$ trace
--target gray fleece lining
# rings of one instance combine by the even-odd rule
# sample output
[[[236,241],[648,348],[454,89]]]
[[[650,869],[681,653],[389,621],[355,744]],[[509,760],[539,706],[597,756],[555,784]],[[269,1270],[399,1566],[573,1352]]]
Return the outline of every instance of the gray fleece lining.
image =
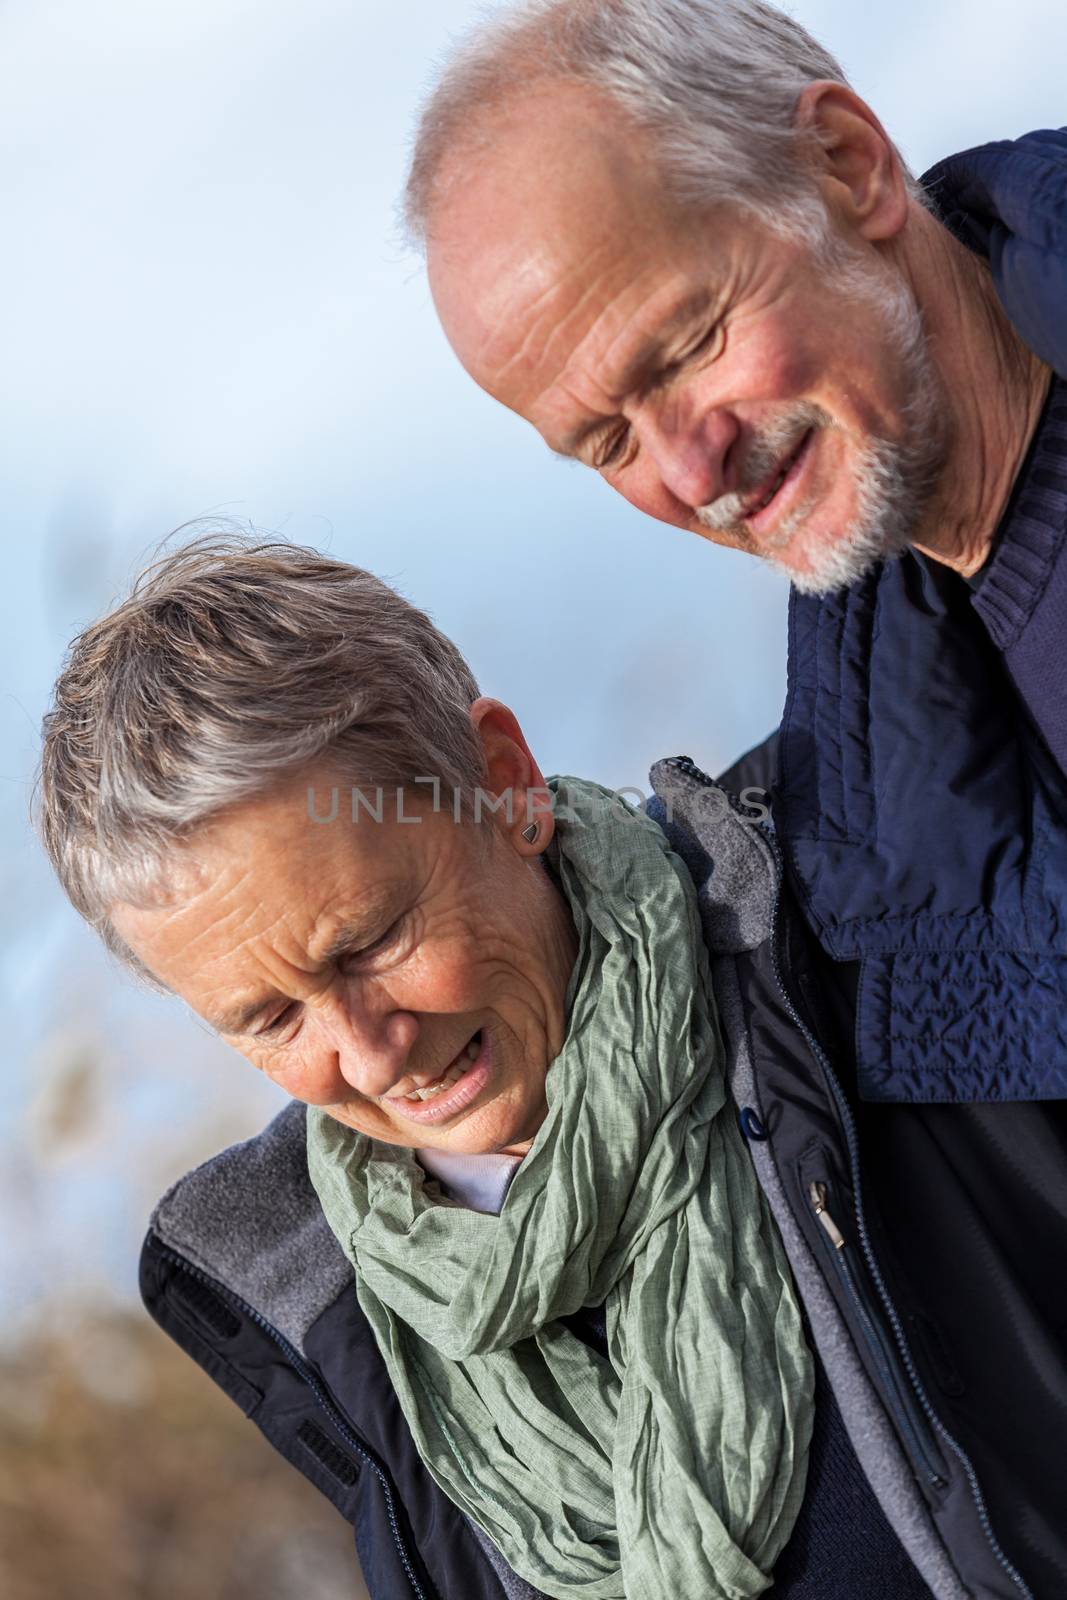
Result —
[[[537,1590],[513,1571],[499,1551],[486,1534],[471,1519],[465,1519],[501,1582],[507,1600],[548,1600],[541,1591]]]
[[[652,767],[650,777],[655,793],[667,808],[667,827],[672,820],[683,825],[681,832],[671,838],[672,847],[683,857],[697,887],[705,935],[711,954],[728,954],[754,949],[769,936],[773,919],[775,880],[771,853],[756,824],[735,812],[721,787],[702,782],[683,768],[663,760]]]
[[[790,1208],[774,1158],[772,1138],[749,1145],[756,1172],[776,1220],[807,1313],[811,1330],[856,1454],[896,1534],[937,1600],[968,1600],[969,1592],[960,1582],[883,1407],[860,1362],[853,1343]],[[713,982],[726,1049],[731,1092],[738,1106],[752,1106],[763,1117],[755,1080],[743,1007],[732,957],[720,957],[712,961]]]
[[[165,1243],[247,1301],[302,1352],[305,1335],[317,1318],[353,1280],[352,1269],[324,1216],[307,1172],[305,1106],[295,1101],[281,1111],[259,1136],[227,1149],[179,1181],[159,1202],[152,1223]]]

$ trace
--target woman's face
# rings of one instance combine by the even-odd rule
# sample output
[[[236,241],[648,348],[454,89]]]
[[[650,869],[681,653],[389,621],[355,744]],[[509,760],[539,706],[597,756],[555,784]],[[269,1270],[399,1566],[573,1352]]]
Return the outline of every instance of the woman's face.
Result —
[[[395,791],[385,790],[381,822],[361,807],[352,821],[351,788],[323,769],[229,813],[197,837],[194,863],[175,880],[169,902],[146,909],[122,905],[111,908],[115,927],[146,966],[254,1064],[296,1098],[324,1108],[339,1121],[385,1142],[468,1153],[525,1151],[545,1116],[544,1079],[566,1035],[565,993],[576,951],[573,923],[540,858],[553,826],[545,815],[533,845],[524,840],[526,789],[544,783],[511,714],[494,702],[478,701],[489,774],[486,789],[498,794],[513,786],[516,802],[510,823],[504,811],[456,824],[448,808],[434,814],[425,789],[405,790],[399,817]],[[421,1101],[406,1097],[440,1079],[447,1085]],[[340,784],[335,819],[314,821],[331,813],[331,787]]]

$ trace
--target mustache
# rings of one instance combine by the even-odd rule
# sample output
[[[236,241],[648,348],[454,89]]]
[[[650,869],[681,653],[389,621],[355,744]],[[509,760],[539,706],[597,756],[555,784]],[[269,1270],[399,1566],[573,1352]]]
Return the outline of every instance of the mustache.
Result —
[[[752,496],[770,480],[779,468],[797,449],[806,434],[813,429],[832,426],[832,419],[822,407],[806,402],[792,407],[771,425],[754,435],[746,453],[736,489],[696,509],[695,515],[704,526],[714,531],[729,531],[742,523],[746,507]]]

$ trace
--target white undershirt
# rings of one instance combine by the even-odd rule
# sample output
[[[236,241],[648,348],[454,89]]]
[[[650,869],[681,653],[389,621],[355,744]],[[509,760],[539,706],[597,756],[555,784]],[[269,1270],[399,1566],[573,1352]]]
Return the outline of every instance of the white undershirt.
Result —
[[[431,1148],[416,1148],[413,1152],[425,1170],[437,1179],[445,1193],[470,1208],[484,1213],[499,1214],[507,1189],[523,1158],[498,1153],[476,1154],[458,1154]]]

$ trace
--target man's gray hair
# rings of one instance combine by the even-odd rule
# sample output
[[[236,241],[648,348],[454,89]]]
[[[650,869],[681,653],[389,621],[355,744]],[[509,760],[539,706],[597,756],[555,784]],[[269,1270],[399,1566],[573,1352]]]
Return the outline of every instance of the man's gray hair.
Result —
[[[108,913],[113,903],[148,904],[159,891],[168,865],[206,822],[322,762],[350,783],[399,786],[426,775],[467,797],[485,773],[481,746],[468,714],[479,689],[461,654],[424,614],[369,572],[298,545],[208,534],[172,551],[142,573],[123,603],[74,639],[45,719],[36,818],[46,849],[71,902],[122,959],[144,972],[111,925]]]
[[[480,155],[492,144],[494,117],[533,90],[555,83],[581,85],[605,94],[633,123],[649,132],[665,183],[679,202],[703,207],[724,202],[744,207],[777,232],[819,244],[825,232],[825,211],[815,191],[805,138],[793,124],[798,100],[805,86],[820,79],[848,83],[840,64],[806,29],[765,0],[520,0],[490,17],[461,44],[445,64],[420,116],[403,204],[403,219],[410,242],[425,250],[435,205],[453,181],[462,181],[463,160]],[[921,200],[921,191],[901,160],[909,194]]]

